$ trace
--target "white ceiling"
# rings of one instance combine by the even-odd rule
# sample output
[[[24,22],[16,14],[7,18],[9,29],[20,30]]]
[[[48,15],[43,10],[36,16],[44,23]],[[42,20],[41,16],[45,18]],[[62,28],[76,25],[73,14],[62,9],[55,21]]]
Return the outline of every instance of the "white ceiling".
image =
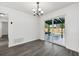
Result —
[[[6,6],[7,7],[16,9],[20,11],[27,12],[31,14],[32,14],[32,8],[36,6],[36,2],[0,2],[0,6],[3,5],[1,6]],[[75,2],[71,3],[73,2],[40,2],[40,8],[42,8],[44,12],[45,13],[46,13],[57,10],[64,7],[68,6],[74,3]]]

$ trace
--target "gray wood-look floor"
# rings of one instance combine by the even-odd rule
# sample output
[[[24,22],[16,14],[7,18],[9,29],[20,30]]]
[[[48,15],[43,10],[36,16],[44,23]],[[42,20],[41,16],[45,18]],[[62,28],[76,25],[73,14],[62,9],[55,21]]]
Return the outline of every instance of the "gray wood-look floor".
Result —
[[[59,46],[55,44],[50,43],[45,41],[40,40],[37,40],[30,42],[13,47],[9,48],[8,49],[8,45],[6,44],[1,45],[0,48],[0,56],[73,56],[71,55],[75,56],[76,55],[77,57],[78,54],[74,52],[71,52],[71,50],[69,50],[63,47]],[[1,43],[1,41],[5,41],[8,42],[5,40],[0,40]]]

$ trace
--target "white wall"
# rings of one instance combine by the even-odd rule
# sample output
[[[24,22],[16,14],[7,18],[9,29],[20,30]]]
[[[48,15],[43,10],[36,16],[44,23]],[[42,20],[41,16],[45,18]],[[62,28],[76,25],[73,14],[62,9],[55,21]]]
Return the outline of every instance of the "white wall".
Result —
[[[2,23],[0,21],[0,39],[2,36]]]
[[[8,22],[2,22],[2,35],[8,35]]]
[[[8,27],[9,31],[8,29],[9,39],[9,47],[13,46],[24,43],[38,39],[40,38],[38,37],[39,31],[39,19],[38,21],[37,17],[34,16],[23,12],[12,9],[5,7],[0,6],[0,12],[2,12],[7,13],[9,18]],[[11,20],[13,23],[14,24],[11,24]]]
[[[67,48],[72,50],[77,51],[79,52],[79,25],[78,27],[79,23],[79,3],[75,4],[74,4],[70,6],[63,8],[54,12],[48,13],[50,14],[45,15],[42,17],[41,17],[40,21],[41,19],[40,24],[40,39],[43,39],[44,41],[44,22],[45,20],[49,20],[54,17],[60,16],[61,15],[65,15],[65,41],[66,43],[65,44]]]

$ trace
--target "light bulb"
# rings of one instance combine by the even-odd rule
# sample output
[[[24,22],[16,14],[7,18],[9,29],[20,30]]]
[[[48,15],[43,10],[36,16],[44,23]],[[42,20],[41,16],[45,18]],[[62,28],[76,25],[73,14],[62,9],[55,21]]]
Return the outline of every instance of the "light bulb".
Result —
[[[37,9],[40,11],[41,11],[41,8]]]
[[[41,11],[42,14],[45,12]]]
[[[37,10],[33,9],[31,10],[35,11]]]

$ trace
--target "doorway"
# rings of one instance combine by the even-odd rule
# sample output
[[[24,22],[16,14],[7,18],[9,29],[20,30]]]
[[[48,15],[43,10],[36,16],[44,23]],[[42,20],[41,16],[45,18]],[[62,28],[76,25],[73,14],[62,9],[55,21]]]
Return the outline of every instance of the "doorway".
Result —
[[[8,47],[8,19],[7,14],[1,13],[0,14],[0,47],[4,47],[4,46]]]
[[[57,17],[51,19],[53,20],[49,20],[45,21],[45,30],[44,28],[45,36],[45,40],[59,45],[64,46],[65,46],[65,34],[64,36],[65,32],[65,17],[63,16],[59,16]]]

